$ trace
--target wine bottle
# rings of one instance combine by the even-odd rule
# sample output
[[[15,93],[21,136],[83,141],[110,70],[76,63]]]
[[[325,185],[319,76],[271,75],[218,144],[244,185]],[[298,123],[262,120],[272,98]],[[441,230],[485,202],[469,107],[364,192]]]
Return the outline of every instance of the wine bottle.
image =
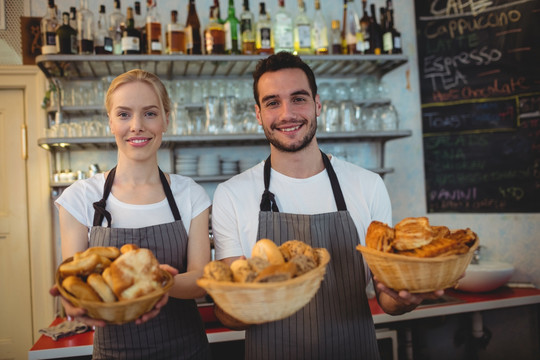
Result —
[[[367,0],[362,0],[362,12],[363,12],[362,16],[360,20],[360,28],[362,35],[363,40],[362,53],[367,54],[371,53],[370,42],[370,35],[369,28],[371,20],[367,12]]]
[[[183,27],[177,22],[178,16],[178,11],[172,9],[171,14],[171,22],[167,25],[166,36],[166,54],[185,54],[186,50],[185,33]]]
[[[112,54],[113,48],[113,40],[109,35],[109,31],[107,23],[106,10],[105,5],[100,5],[100,9],[98,14],[94,45],[94,50],[96,54]]]
[[[114,8],[113,13],[112,11],[110,15],[109,28],[109,34],[113,41],[113,54],[122,54],[122,48],[121,44],[122,40],[123,27],[125,23],[125,17],[121,11],[121,5],[120,0],[114,0]]]
[[[258,54],[262,54],[266,55],[273,54],[274,50],[273,48],[272,27],[271,19],[269,15],[266,10],[265,2],[259,2],[259,17],[256,26],[256,50]]]
[[[357,33],[358,29],[358,16],[354,8],[353,3],[349,0],[344,0],[344,4],[343,21],[344,21],[342,33],[343,41],[343,50],[344,54],[356,54],[361,53],[361,46],[362,42]]]
[[[322,12],[320,8],[320,0],[315,0],[315,12],[313,21],[313,25],[311,31],[311,38],[312,48],[315,54],[329,54],[328,35],[328,29],[326,21]]]
[[[249,4],[249,0],[243,0],[243,11],[240,16],[240,24],[242,44],[242,54],[255,54],[255,33],[254,29],[255,23],[253,14],[250,10]]]
[[[220,24],[217,18],[217,14],[218,12],[216,6],[212,5],[210,8],[209,22],[204,31],[205,50],[206,54],[225,54],[226,33],[225,35],[224,25]]]
[[[77,31],[69,25],[70,19],[70,13],[64,12],[62,15],[62,25],[57,28],[56,33],[56,38],[55,40],[57,49],[57,53],[62,54],[77,54]]]
[[[140,44],[141,54],[147,54],[146,38],[147,40],[146,27],[146,16],[142,14],[141,5],[140,1],[134,1],[134,17],[135,27],[140,33],[141,39]]]
[[[93,54],[94,50],[94,16],[92,12],[88,9],[88,5],[87,0],[80,0],[80,8],[77,12],[77,26],[78,38],[77,36],[79,54]]]
[[[158,10],[157,9],[157,0],[152,0],[152,3],[149,8],[146,18],[147,46],[147,54],[162,54],[162,26]]]
[[[240,21],[236,18],[235,11],[234,0],[229,0],[228,12],[228,16],[224,23],[225,37],[225,50],[227,54],[241,54],[241,44],[240,42],[241,38],[240,25]]]
[[[216,11],[216,19],[218,23],[223,24],[225,23],[225,18],[224,20],[221,16],[220,5],[219,0],[213,0],[213,7],[215,7]]]
[[[57,53],[56,40],[56,31],[59,25],[58,19],[56,13],[55,0],[48,0],[48,6],[47,13],[41,20],[40,24],[40,28],[42,39],[42,46],[41,50],[42,54],[53,54]]]
[[[188,13],[185,30],[186,34],[186,46],[188,54],[201,54],[202,52],[201,42],[200,23],[199,18],[197,14],[195,4],[195,0],[190,0],[188,7]]]
[[[342,42],[341,35],[340,24],[339,20],[332,20],[331,27],[332,27],[331,32],[331,36],[332,54],[342,54]]]
[[[77,28],[77,11],[76,7],[72,6],[71,8],[70,6],[70,19],[69,24],[72,28],[76,30]]]
[[[275,15],[275,21],[273,25],[274,31],[274,44],[275,52],[285,51],[292,52],[294,51],[293,23],[293,18],[290,13],[286,10],[284,0],[278,0],[279,7]]]
[[[387,0],[386,17],[387,26],[386,27],[386,31],[383,35],[383,52],[386,54],[402,54],[401,33],[395,29],[393,15],[393,6],[391,0]]]
[[[141,38],[140,35],[140,31],[135,28],[134,16],[132,7],[127,7],[126,25],[123,31],[122,42],[122,54],[141,54],[140,43]]]
[[[295,18],[293,27],[294,47],[294,54],[312,54],[313,50],[311,44],[311,29],[312,25],[310,20],[306,13],[304,0],[298,0],[298,4],[299,12]]]
[[[371,15],[369,28],[370,38],[370,50],[369,48],[371,54],[380,55],[382,52],[382,35],[381,28],[377,21],[376,16],[376,12],[375,5],[371,3],[370,7],[370,11]]]

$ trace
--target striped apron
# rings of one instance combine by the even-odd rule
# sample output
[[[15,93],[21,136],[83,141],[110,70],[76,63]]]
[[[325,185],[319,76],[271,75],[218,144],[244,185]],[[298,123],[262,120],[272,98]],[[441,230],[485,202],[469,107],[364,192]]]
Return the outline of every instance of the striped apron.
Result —
[[[108,325],[96,328],[94,336],[93,359],[210,359],[210,351],[203,323],[194,299],[178,299],[170,297],[167,304],[156,317],[140,325],[132,323],[121,325]],[[129,228],[111,228],[111,215],[105,208],[106,201],[112,188],[116,167],[108,175],[104,188],[103,198],[94,204],[95,213],[90,235],[90,246],[111,246],[120,247],[124,244],[131,243],[152,250],[159,262],[163,264],[168,264],[178,269],[180,273],[186,272],[188,236],[181,219],[180,214],[165,175],[159,170],[162,184],[175,221],[170,223],[133,229]],[[107,218],[108,227],[101,226],[104,217]]]
[[[278,360],[293,359],[379,359],[375,330],[365,290],[366,285],[363,259],[355,249],[359,241],[356,228],[347,208],[335,173],[327,156],[321,152],[326,169],[329,176],[338,212],[308,215],[280,213],[274,200],[274,196],[269,190],[271,164],[270,157],[266,160],[264,171],[265,191],[262,197],[259,219],[258,239],[269,238],[279,245],[291,239],[300,240],[314,247],[324,247],[329,251],[331,258],[321,287],[313,299],[303,308],[288,318],[278,321],[252,326],[246,331],[246,359],[274,359]]]

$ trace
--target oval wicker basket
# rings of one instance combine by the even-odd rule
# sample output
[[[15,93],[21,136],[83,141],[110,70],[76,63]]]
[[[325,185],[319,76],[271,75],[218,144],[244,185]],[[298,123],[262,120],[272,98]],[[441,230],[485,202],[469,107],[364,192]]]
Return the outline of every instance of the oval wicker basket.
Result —
[[[473,256],[474,251],[478,246],[478,238],[467,253],[440,257],[421,258],[390,253],[387,253],[360,245],[356,248],[361,252],[370,269],[380,282],[397,291],[402,290],[407,290],[412,293],[430,292],[455,286],[462,275],[463,275]]]
[[[151,293],[135,299],[118,301],[110,303],[82,300],[76,298],[62,287],[62,277],[57,269],[55,280],[56,284],[62,296],[69,300],[74,305],[83,308],[87,310],[87,315],[95,319],[103,320],[111,324],[122,324],[133,321],[152,309],[157,302],[171,287],[174,283],[174,278],[170,273],[164,270],[160,269],[162,276],[162,288]],[[63,263],[71,261],[73,258],[68,258]]]
[[[197,284],[206,290],[216,303],[227,313],[233,317],[247,324],[258,324],[283,319],[292,315],[306,305],[317,292],[324,277],[330,256],[326,249],[322,258],[319,263],[318,267],[302,275],[286,281],[269,283],[247,283],[221,282],[204,278],[197,279]]]

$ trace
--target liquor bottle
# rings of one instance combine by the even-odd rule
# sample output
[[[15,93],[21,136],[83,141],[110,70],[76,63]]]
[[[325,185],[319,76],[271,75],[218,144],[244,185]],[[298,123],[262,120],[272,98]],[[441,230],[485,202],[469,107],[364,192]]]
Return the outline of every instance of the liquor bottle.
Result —
[[[215,54],[225,54],[226,33],[225,35],[224,25],[220,24],[217,18],[217,9],[213,4],[210,8],[209,22],[207,26],[204,31],[205,50],[206,54],[212,55]]]
[[[110,37],[113,41],[113,54],[122,54],[122,48],[121,44],[122,40],[123,27],[125,23],[125,17],[121,11],[121,5],[120,0],[114,0],[114,9],[111,13],[109,19],[109,31]]]
[[[304,0],[298,0],[298,4],[299,12],[295,18],[293,27],[294,47],[294,54],[312,54],[313,52],[311,45],[311,29],[312,25],[310,20],[307,16],[305,9],[305,5]]]
[[[92,12],[88,9],[88,5],[87,0],[80,0],[80,8],[77,13],[77,17],[78,45],[79,54],[93,54],[94,50],[94,16]]]
[[[70,6],[70,17],[69,24],[73,29],[77,29],[77,11],[76,7],[72,6],[71,8]]]
[[[146,19],[143,15],[141,9],[141,5],[140,1],[134,1],[134,15],[135,29],[139,30],[141,39],[140,44],[141,54],[147,54],[146,41],[147,36],[146,33]]]
[[[62,15],[62,25],[57,28],[56,33],[56,38],[55,40],[57,49],[57,53],[62,54],[77,54],[77,31],[69,25],[70,19],[70,13],[64,12]]]
[[[216,19],[220,24],[224,24],[226,20],[221,17],[221,14],[219,0],[213,0],[213,7],[215,7],[217,12],[216,15]]]
[[[172,9],[171,14],[171,22],[167,25],[166,34],[166,54],[186,54],[186,46],[185,35],[183,27],[177,22],[178,16],[178,11]]]
[[[401,33],[396,30],[394,25],[392,0],[387,0],[386,18],[387,22],[386,31],[383,35],[383,52],[386,54],[402,54]]]
[[[274,48],[276,53],[282,51],[294,52],[293,22],[293,18],[287,10],[285,9],[284,0],[279,0],[279,6],[277,11],[275,15],[274,30]]]
[[[146,18],[147,45],[147,54],[162,54],[162,27],[161,22],[157,8],[157,0],[152,0],[152,3],[148,10]]]
[[[48,0],[48,8],[47,13],[41,20],[40,24],[40,28],[42,39],[42,46],[41,50],[42,54],[53,54],[57,53],[56,40],[56,30],[59,25],[58,20],[56,13],[55,2],[54,0]]]
[[[262,54],[267,55],[274,53],[273,44],[272,25],[270,15],[266,11],[266,7],[264,2],[260,2],[259,7],[259,15],[258,20],[256,24],[256,50],[258,54]]]
[[[249,4],[249,0],[243,0],[243,11],[240,16],[240,22],[242,45],[242,54],[255,54],[255,33],[254,29],[255,23],[253,14],[250,10]]]
[[[229,0],[228,12],[228,16],[226,20],[224,25],[225,33],[225,50],[227,54],[241,54],[241,42],[240,21],[236,17],[235,13],[234,0]]]
[[[342,31],[343,51],[344,54],[357,54],[362,52],[362,41],[359,41],[357,34],[358,26],[357,27],[358,21],[357,22],[358,17],[354,8],[353,3],[349,0],[344,0],[343,15],[343,27]],[[358,45],[360,42],[360,46]]]
[[[332,54],[342,54],[342,40],[341,35],[340,24],[339,20],[332,20],[331,27],[332,27],[331,32],[331,36],[330,34],[332,49]]]
[[[112,54],[113,48],[113,41],[109,34],[109,30],[107,24],[106,10],[105,5],[100,5],[99,16],[98,14],[94,45],[94,50],[96,54]]]
[[[326,21],[324,17],[320,8],[320,0],[315,0],[315,11],[311,33],[311,38],[312,48],[315,54],[329,54],[328,35],[328,29]]]
[[[195,4],[195,0],[190,0],[188,7],[188,13],[185,30],[186,34],[186,46],[188,54],[201,54],[202,52],[201,42],[200,23],[199,18],[197,14]]]
[[[377,22],[376,16],[375,3],[370,5],[371,14],[369,30],[370,36],[370,54],[380,55],[382,51],[382,34],[380,25]]]
[[[360,20],[360,30],[362,34],[363,41],[362,52],[365,54],[373,53],[370,47],[370,33],[369,29],[371,20],[367,12],[367,0],[362,0],[362,10],[363,14]]]
[[[134,21],[133,8],[128,6],[127,10],[126,25],[123,31],[122,42],[122,54],[141,54],[140,45],[141,38],[140,35],[140,31],[135,28]]]

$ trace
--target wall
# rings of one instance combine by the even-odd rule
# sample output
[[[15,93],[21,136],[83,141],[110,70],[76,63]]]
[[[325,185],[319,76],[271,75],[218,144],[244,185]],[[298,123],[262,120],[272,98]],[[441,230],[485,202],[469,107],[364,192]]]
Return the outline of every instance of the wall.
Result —
[[[387,84],[391,84],[390,93],[401,119],[400,128],[411,129],[413,134],[410,138],[392,141],[387,144],[386,165],[395,168],[395,172],[384,177],[393,203],[393,218],[394,224],[405,217],[428,215],[432,224],[446,225],[452,228],[470,227],[477,232],[484,247],[482,257],[489,259],[495,259],[512,263],[517,268],[513,280],[518,281],[530,281],[540,288],[540,266],[536,259],[540,257],[539,235],[540,229],[540,214],[426,214],[423,167],[423,158],[420,104],[416,49],[414,2],[410,1],[394,0],[395,14],[395,24],[402,34],[404,52],[409,58],[409,62],[386,76],[384,80]],[[158,0],[162,22],[166,23],[169,18],[170,10],[178,8],[180,23],[184,22],[187,15],[187,1]],[[322,0],[321,5],[328,22],[332,19],[342,19],[341,6],[336,6],[336,1]],[[43,16],[46,11],[46,0],[30,0],[30,16]],[[207,20],[208,9],[212,0],[197,1],[197,9],[203,28]],[[56,0],[61,12],[79,4],[76,0]],[[109,12],[112,8],[112,0],[91,1],[90,8],[96,14],[99,3],[105,3]],[[286,0],[286,7],[292,14],[296,13],[297,3],[293,0]],[[276,13],[277,1],[266,1],[270,14]],[[258,14],[258,2],[250,0],[251,11]],[[221,0],[221,15],[227,14],[227,1]],[[313,1],[306,1],[308,15],[313,13]],[[241,11],[241,0],[235,0],[237,16]],[[122,1],[122,10],[131,5],[133,1]],[[385,5],[383,0],[372,1],[379,7]],[[355,7],[360,8],[361,0],[355,0]]]

